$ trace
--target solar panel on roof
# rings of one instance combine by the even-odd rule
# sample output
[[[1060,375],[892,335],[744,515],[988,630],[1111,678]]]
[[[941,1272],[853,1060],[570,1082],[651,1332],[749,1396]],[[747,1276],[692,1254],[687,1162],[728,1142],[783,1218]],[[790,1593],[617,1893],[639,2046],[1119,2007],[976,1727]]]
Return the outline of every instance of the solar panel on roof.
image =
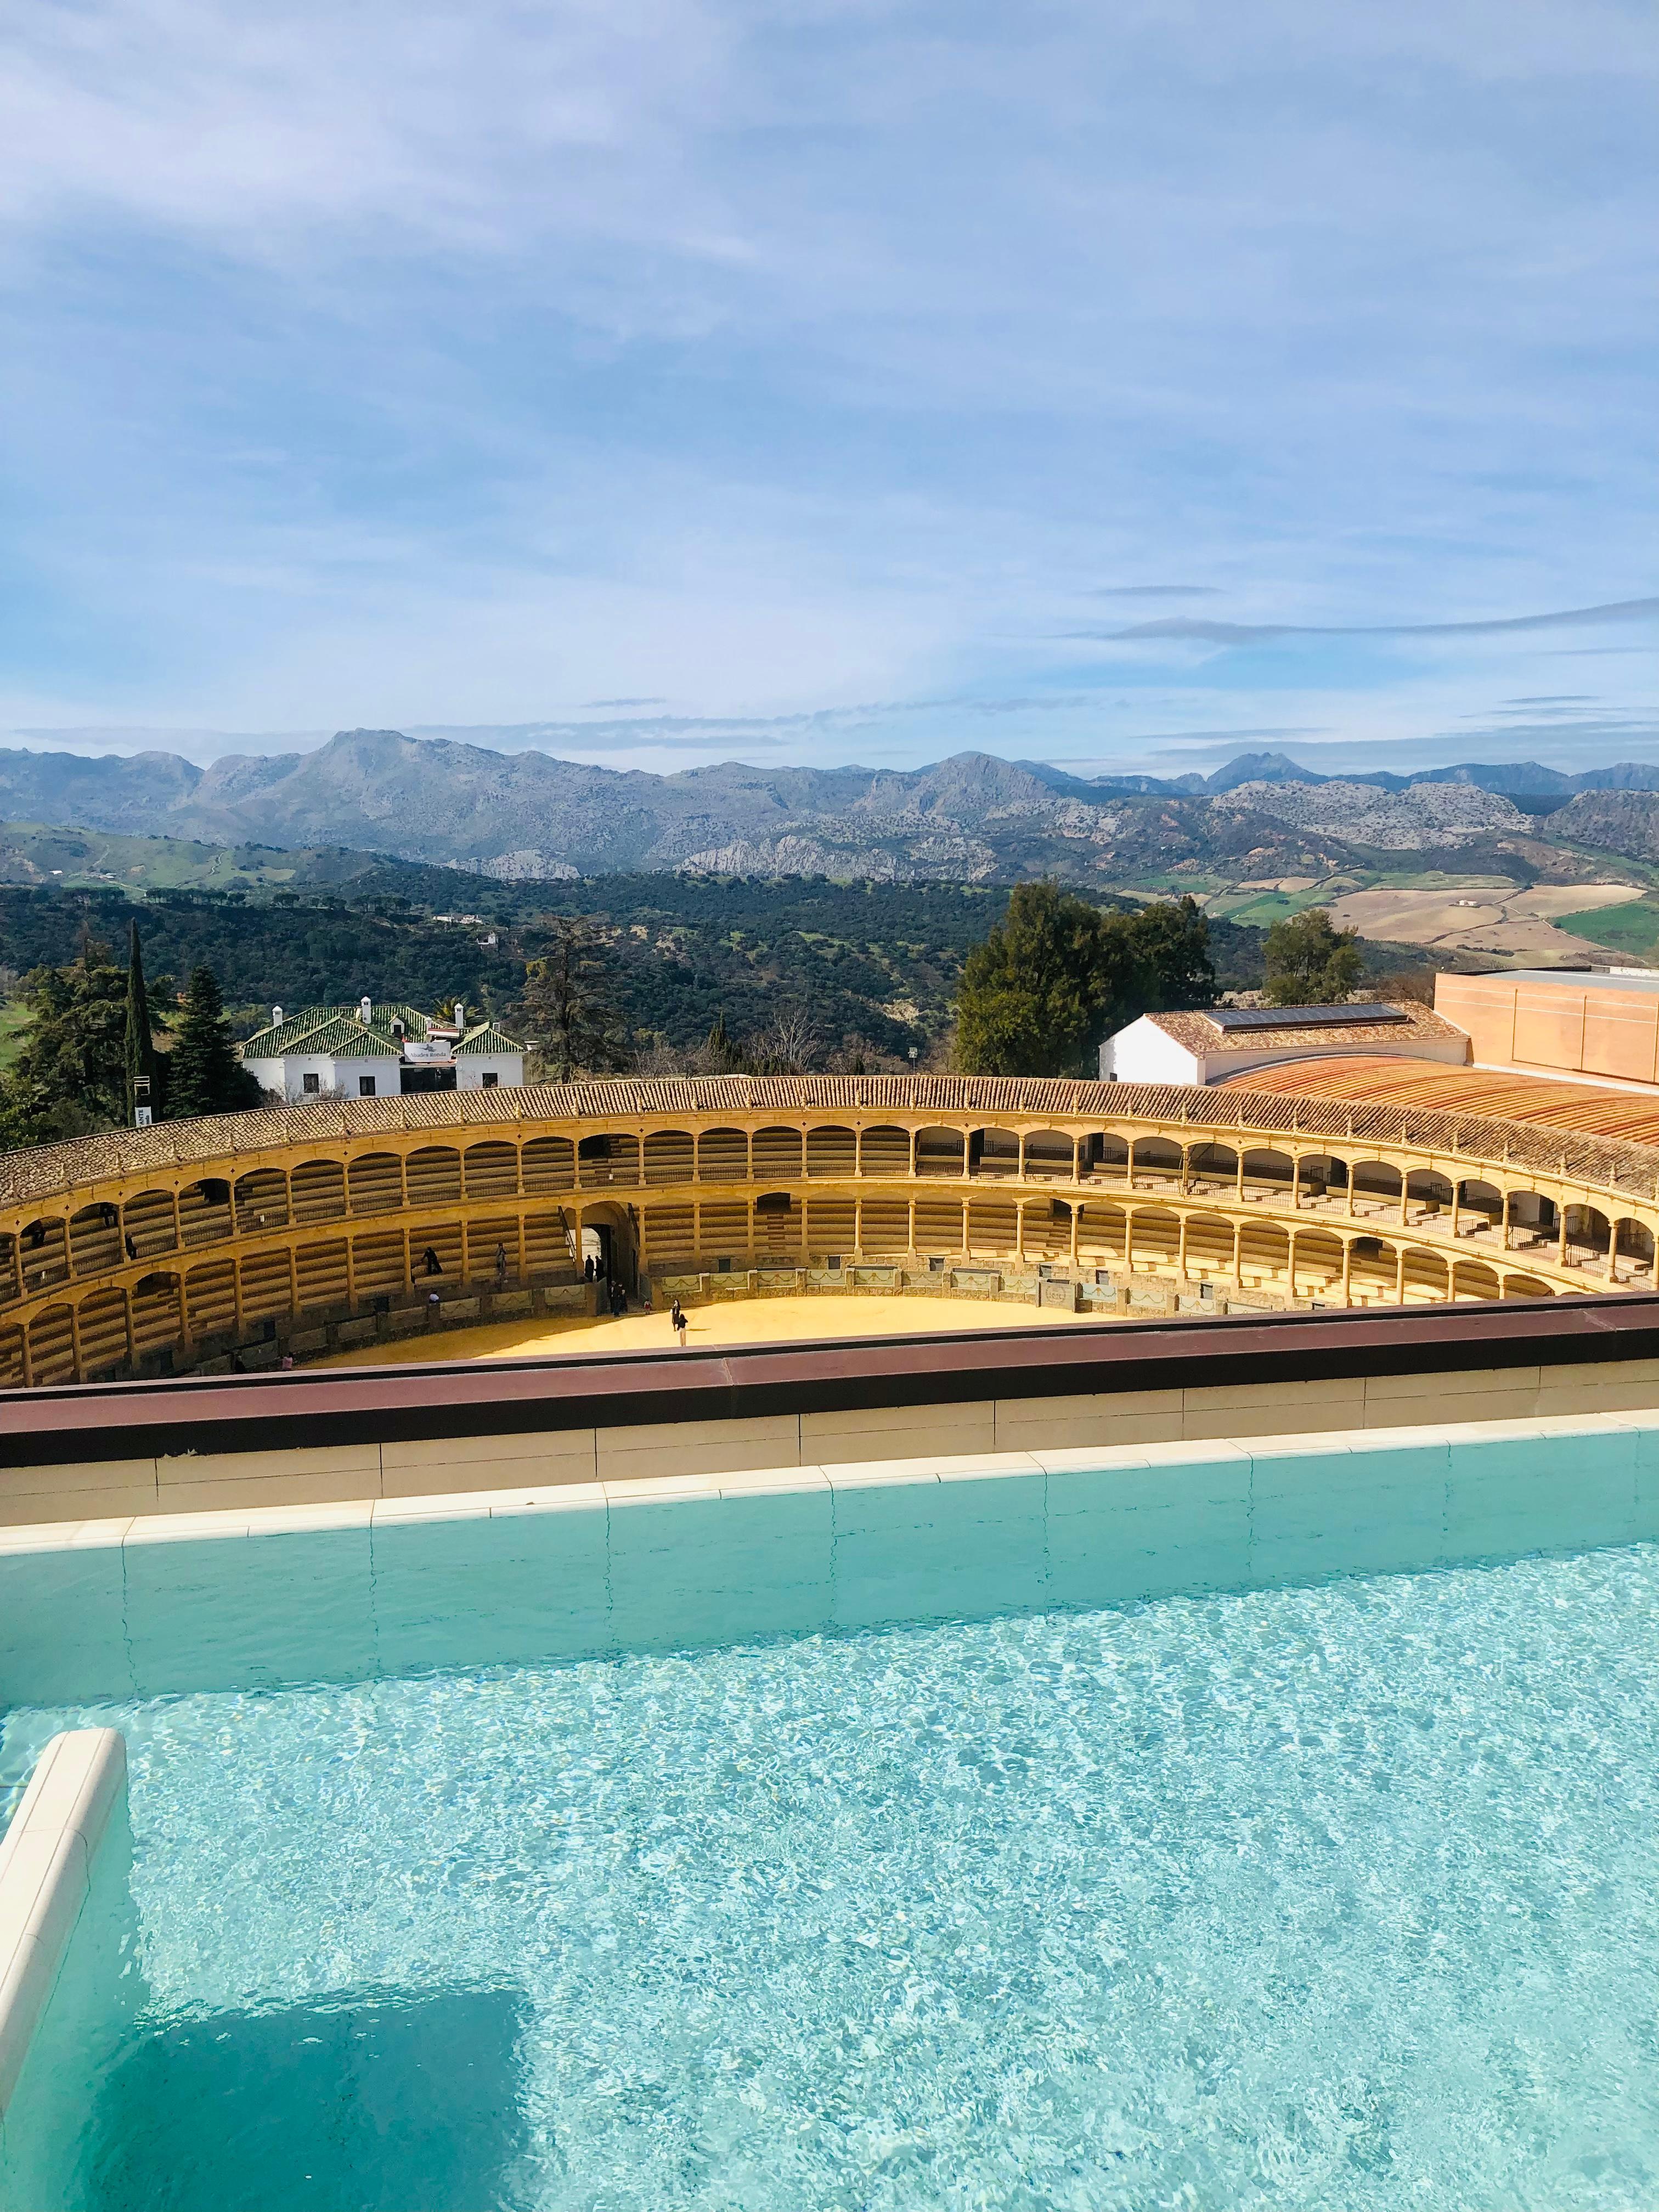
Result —
[[[1409,1024],[1410,1016],[1395,1006],[1377,1003],[1352,1005],[1256,1009],[1220,1008],[1207,1010],[1205,1017],[1224,1032],[1287,1029],[1316,1029],[1379,1025],[1384,1024]]]

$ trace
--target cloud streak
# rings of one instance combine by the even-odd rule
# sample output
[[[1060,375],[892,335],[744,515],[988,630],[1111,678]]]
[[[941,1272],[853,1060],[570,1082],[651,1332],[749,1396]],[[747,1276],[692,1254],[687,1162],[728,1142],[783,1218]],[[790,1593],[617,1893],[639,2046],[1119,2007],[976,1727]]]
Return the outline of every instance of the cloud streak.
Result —
[[[1243,646],[1296,637],[1410,637],[1483,636],[1659,620],[1659,596],[1533,615],[1449,623],[1364,624],[1235,624],[1191,617],[1168,617],[1098,635],[1117,641],[1170,639]]]

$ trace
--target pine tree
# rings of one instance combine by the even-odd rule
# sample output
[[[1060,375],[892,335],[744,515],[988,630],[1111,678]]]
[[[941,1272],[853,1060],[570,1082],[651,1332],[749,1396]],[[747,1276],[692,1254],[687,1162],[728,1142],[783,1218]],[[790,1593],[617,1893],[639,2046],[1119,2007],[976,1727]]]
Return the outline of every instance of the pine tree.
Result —
[[[618,1054],[617,1018],[610,999],[610,976],[599,940],[584,921],[559,919],[552,922],[547,953],[527,963],[525,989],[518,1012],[534,1049],[539,1079],[567,1084],[581,1073],[600,1072],[616,1064]]]
[[[131,1121],[140,1089],[158,1119],[161,1114],[157,1067],[137,926],[135,921],[131,927],[126,998],[125,1048],[128,1118]]]
[[[1144,996],[1142,957],[1129,928],[1111,928],[1099,909],[1049,882],[1018,884],[1012,893],[1005,919],[965,960],[957,1001],[957,1066],[963,1073],[1002,1075],[1069,1076],[1082,1073],[1095,1046]]]
[[[210,969],[200,965],[191,975],[177,1042],[169,1057],[166,1105],[170,1118],[187,1118],[238,1110],[259,1103],[258,1090],[237,1058],[216,978]]]

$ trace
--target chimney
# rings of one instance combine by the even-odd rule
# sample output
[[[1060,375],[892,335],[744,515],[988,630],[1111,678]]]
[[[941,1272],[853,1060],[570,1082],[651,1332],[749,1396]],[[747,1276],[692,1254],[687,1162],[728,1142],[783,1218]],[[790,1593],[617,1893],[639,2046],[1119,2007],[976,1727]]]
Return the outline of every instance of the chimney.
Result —
[[[465,1027],[465,1009],[464,1002],[458,998],[453,1004],[453,1021],[458,1032],[464,1033]]]
[[[368,1026],[371,1024],[372,1012],[372,1001],[370,997],[366,994],[360,1000],[359,1011],[359,1019],[362,1025]]]
[[[284,1018],[283,1007],[279,1005],[274,1005],[271,1009],[272,1027],[281,1027]]]

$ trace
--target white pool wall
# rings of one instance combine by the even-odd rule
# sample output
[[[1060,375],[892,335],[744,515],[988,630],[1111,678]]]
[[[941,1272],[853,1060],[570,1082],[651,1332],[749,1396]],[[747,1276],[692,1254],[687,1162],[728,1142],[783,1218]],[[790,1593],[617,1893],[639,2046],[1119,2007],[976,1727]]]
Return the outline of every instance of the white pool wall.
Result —
[[[0,2206],[31,2212],[74,2212],[70,2179],[53,2171],[64,2145],[76,2138],[72,2106],[84,2094],[90,2038],[101,2037],[119,2010],[118,1986],[127,1956],[129,1837],[126,1818],[126,1764],[124,1738],[111,1728],[60,1732],[47,1742],[0,1845]]]
[[[513,1664],[1060,1606],[1088,1606],[1659,1539],[1659,1410],[1304,1434],[768,1468],[304,1506],[0,1529],[0,1707],[47,1707],[193,1691],[395,1676],[435,1667]]]

